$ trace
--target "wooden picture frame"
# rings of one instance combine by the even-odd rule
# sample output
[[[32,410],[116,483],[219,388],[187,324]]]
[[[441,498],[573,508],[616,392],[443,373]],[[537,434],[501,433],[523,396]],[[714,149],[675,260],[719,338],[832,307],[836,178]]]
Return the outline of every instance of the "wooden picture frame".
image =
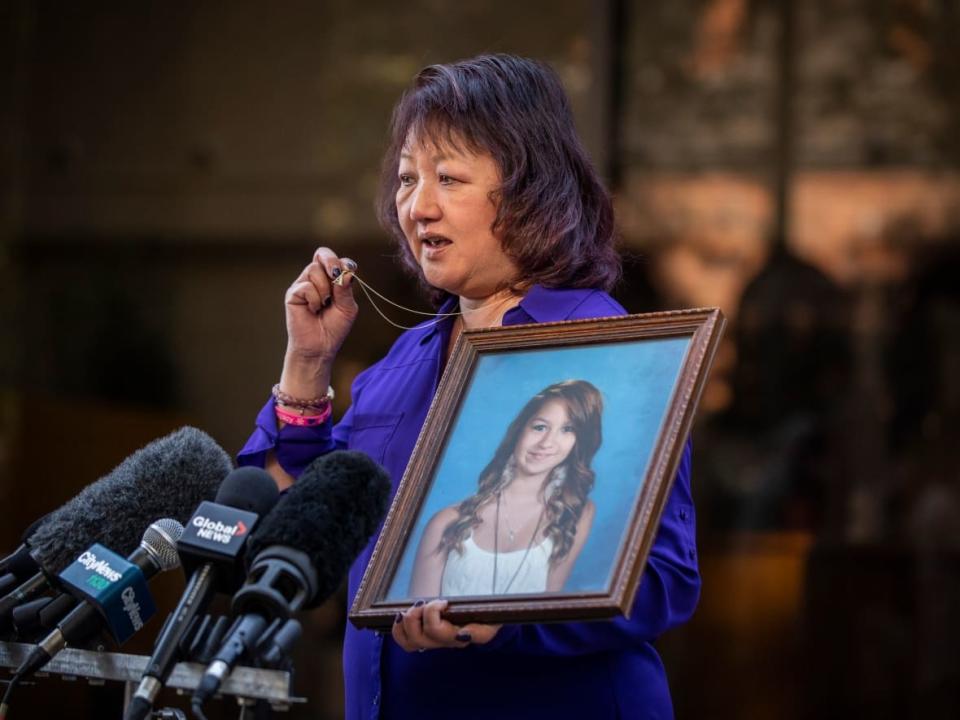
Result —
[[[348,617],[356,626],[384,629],[417,599],[445,598],[450,602],[444,616],[455,624],[579,620],[626,615],[631,607],[725,322],[719,309],[711,308],[504,327],[464,332],[457,341]],[[531,527],[533,511],[512,521],[531,538],[525,547],[506,548],[516,539],[507,516],[506,489],[515,477],[540,478],[538,528],[549,526],[552,536]],[[581,508],[575,525],[568,519],[561,533],[562,510],[549,515],[547,497]],[[589,400],[547,403],[542,398],[576,390]],[[584,477],[585,462],[595,477],[588,495],[570,479]],[[582,410],[599,392],[604,410]],[[602,443],[587,440],[597,434],[591,428],[602,429]],[[473,516],[461,501],[473,497]],[[554,438],[532,447],[539,434]],[[566,545],[567,553],[558,559],[556,548]],[[562,455],[562,464],[543,470]],[[521,572],[524,580],[511,587]]]

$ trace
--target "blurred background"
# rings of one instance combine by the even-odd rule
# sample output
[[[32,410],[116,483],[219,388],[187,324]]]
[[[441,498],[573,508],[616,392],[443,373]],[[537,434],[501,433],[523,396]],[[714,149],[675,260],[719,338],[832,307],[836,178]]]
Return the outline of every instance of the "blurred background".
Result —
[[[9,0],[0,6],[0,492],[5,514],[0,547],[11,549],[30,520],[64,502],[142,444],[187,422],[204,429],[232,454],[241,447],[279,372],[284,344],[283,291],[321,243],[355,258],[370,284],[406,305],[426,306],[393,261],[394,249],[375,222],[372,201],[391,107],[419,67],[490,51],[513,52],[550,61],[566,84],[584,141],[616,197],[627,275],[615,294],[631,312],[717,304],[731,321],[694,428],[694,479],[703,593],[696,618],[660,641],[680,718],[960,717],[960,283],[960,91],[959,0],[502,0],[255,3]],[[290,718],[342,717],[339,645],[345,614],[342,596],[312,615],[298,658],[297,690],[311,700]],[[69,704],[72,718],[119,716],[120,690],[49,678],[23,690],[16,701],[26,718]],[[346,407],[352,375],[383,353],[397,335],[361,299],[362,314],[337,367],[338,406]],[[175,602],[182,581],[165,577],[160,592]]]

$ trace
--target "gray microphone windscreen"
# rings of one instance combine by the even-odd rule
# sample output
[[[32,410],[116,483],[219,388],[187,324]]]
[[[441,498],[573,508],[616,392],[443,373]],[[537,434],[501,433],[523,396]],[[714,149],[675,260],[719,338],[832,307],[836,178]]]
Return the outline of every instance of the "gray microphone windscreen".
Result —
[[[184,427],[166,436],[154,441],[132,454],[107,475],[83,489],[77,496],[49,515],[28,541],[33,556],[48,575],[56,575],[93,543],[100,543],[119,555],[128,556],[137,546],[146,527],[159,518],[174,518],[184,525],[200,502],[213,499],[220,484],[232,468],[230,457],[209,435],[195,428]]]

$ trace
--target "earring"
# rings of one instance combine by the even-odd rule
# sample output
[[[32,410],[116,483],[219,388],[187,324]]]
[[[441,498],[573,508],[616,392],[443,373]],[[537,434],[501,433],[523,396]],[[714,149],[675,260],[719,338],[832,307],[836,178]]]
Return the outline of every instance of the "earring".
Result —
[[[559,465],[552,470],[547,492],[548,495],[559,495],[562,491],[563,486],[566,480],[567,474],[567,470],[565,465]]]
[[[501,490],[508,486],[513,480],[515,475],[516,461],[512,453],[508,458],[505,464],[501,475],[499,487],[498,489]]]

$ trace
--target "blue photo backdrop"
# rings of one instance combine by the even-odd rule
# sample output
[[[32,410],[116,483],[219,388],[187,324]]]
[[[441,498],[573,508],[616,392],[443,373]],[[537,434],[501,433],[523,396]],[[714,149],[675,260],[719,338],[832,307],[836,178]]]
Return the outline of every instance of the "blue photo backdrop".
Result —
[[[631,511],[639,494],[659,430],[678,379],[690,340],[689,336],[567,348],[491,353],[480,357],[443,451],[434,477],[399,564],[386,600],[407,599],[414,558],[425,526],[437,511],[460,502],[476,491],[479,473],[492,457],[509,424],[532,396],[555,382],[572,379],[587,380],[603,394],[604,410],[602,422],[603,442],[592,463],[597,478],[590,496],[597,508],[591,532],[565,586],[564,592],[606,591]]]

